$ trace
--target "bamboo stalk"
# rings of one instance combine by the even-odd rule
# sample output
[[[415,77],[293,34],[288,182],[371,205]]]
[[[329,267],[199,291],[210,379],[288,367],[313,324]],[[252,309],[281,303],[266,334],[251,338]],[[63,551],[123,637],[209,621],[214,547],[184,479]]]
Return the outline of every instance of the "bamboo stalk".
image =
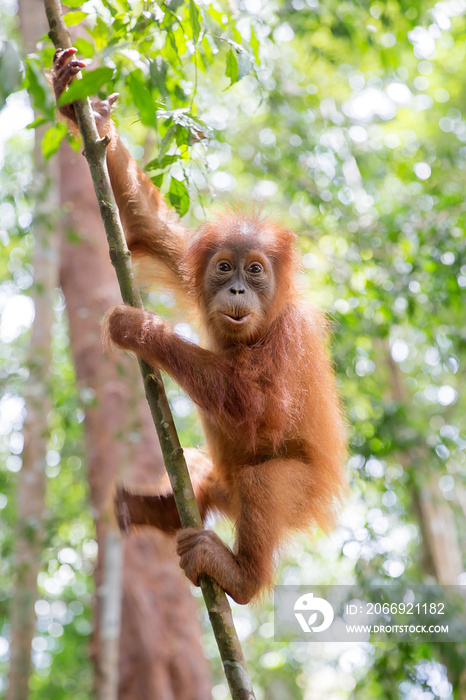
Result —
[[[132,268],[130,252],[127,247],[118,212],[111,187],[105,159],[108,137],[99,138],[89,99],[75,103],[75,111],[84,146],[84,154],[88,162],[110,250],[110,256],[116,272],[123,300],[127,304],[139,308],[143,306]],[[165,465],[169,476],[182,526],[202,529],[202,523],[186,463],[176,430],[160,374],[144,362],[140,361],[140,367],[151,412],[160,442]],[[230,608],[225,593],[214,580],[202,574],[199,581],[214,632],[233,700],[254,700],[254,692],[249,678],[243,653],[236,633]],[[49,36],[56,48],[71,48],[71,39],[63,20],[61,3],[57,0],[44,0],[45,7],[50,29]]]

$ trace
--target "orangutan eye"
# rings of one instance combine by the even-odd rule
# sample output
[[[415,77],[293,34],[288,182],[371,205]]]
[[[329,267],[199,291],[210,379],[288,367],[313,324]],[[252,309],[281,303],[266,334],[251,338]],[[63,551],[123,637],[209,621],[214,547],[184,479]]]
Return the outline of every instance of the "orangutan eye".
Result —
[[[230,263],[226,261],[222,261],[217,265],[217,269],[222,272],[228,272],[232,270],[232,267]]]
[[[263,269],[261,265],[257,263],[254,263],[250,265],[250,266],[247,270],[253,274],[257,274],[261,273]]]

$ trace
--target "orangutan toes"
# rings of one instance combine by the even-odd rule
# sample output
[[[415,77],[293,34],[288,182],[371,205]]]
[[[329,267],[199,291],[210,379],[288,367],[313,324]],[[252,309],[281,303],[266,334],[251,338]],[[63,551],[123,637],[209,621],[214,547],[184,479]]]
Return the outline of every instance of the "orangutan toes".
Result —
[[[132,526],[149,526],[154,527],[171,534],[181,527],[179,516],[176,507],[173,494],[151,495],[131,492],[123,486],[117,489],[114,501],[116,517],[121,530],[128,533]]]
[[[75,76],[86,66],[85,62],[78,60],[71,60],[77,50],[73,48],[63,50],[59,49],[55,52],[53,66],[53,86],[56,97],[58,100],[70,84]]]
[[[78,60],[73,58],[78,49],[72,47],[65,49],[57,49],[54,55],[52,69],[52,80],[54,92],[57,101],[67,89],[75,77],[86,65],[85,61]],[[110,116],[112,107],[115,102],[119,97],[119,93],[112,93],[109,97],[104,100],[93,99],[92,106],[97,125],[101,134],[105,133],[106,127],[105,125]],[[59,108],[60,113],[74,124],[76,124],[76,118],[73,104],[67,104]]]

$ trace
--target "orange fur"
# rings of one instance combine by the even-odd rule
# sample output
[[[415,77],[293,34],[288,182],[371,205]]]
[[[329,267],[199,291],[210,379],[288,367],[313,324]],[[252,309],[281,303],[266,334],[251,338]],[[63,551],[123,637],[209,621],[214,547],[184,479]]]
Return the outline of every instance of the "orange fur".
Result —
[[[124,148],[108,115],[114,98],[94,105],[99,131],[112,137],[107,152],[108,169],[130,251],[144,269],[156,268],[163,282],[181,298],[198,308],[204,331],[204,348],[180,338],[165,321],[152,313],[120,304],[109,311],[103,322],[104,343],[129,350],[152,365],[168,372],[197,404],[205,432],[209,457],[192,451],[187,454],[202,518],[215,509],[233,518],[236,526],[235,550],[228,549],[212,531],[178,530],[177,547],[182,568],[194,584],[202,571],[214,578],[237,602],[246,603],[273,580],[274,554],[290,534],[316,524],[324,528],[330,526],[346,486],[344,467],[346,455],[345,430],[327,348],[327,320],[321,311],[304,303],[296,290],[295,273],[301,268],[295,247],[295,234],[260,214],[228,210],[200,228],[196,235],[184,229],[158,191]],[[144,495],[121,489],[116,500],[121,525],[152,525],[171,532],[180,528],[172,494]],[[80,68],[70,51],[57,54],[52,75],[57,97]],[[66,108],[66,118],[74,120],[73,106]]]
[[[180,258],[180,283],[198,303],[209,349],[196,346],[177,336],[167,323],[153,314],[120,306],[109,316],[107,332],[117,346],[131,350],[149,363],[168,372],[191,397],[198,406],[212,463],[204,467],[204,479],[196,479],[195,490],[203,519],[212,508],[228,514],[236,523],[237,540],[235,550],[229,550],[214,533],[191,530],[178,532],[178,547],[181,565],[190,579],[195,583],[200,572],[210,573],[237,602],[245,603],[273,580],[274,554],[290,533],[316,525],[326,529],[332,524],[338,504],[346,488],[344,468],[346,454],[345,431],[327,348],[327,320],[322,312],[300,300],[295,290],[294,276],[297,266],[293,235],[265,219],[229,212],[226,217],[203,227]],[[206,270],[213,255],[226,247],[246,257],[250,248],[259,249],[271,260],[276,281],[272,300],[250,339],[234,341],[208,321],[216,310],[215,298],[209,296]],[[134,524],[151,524],[170,531],[173,527],[174,501],[161,503],[155,499],[143,509],[126,493],[119,499],[128,505]]]

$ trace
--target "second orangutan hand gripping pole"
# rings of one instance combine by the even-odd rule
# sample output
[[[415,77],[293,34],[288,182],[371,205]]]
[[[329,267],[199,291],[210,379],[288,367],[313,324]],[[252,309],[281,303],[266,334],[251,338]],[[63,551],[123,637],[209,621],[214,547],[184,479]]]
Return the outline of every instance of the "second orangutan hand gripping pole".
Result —
[[[108,137],[100,138],[97,129],[89,99],[75,103],[75,111],[84,146],[84,154],[88,162],[109,246],[111,259],[117,274],[123,301],[139,309],[143,306],[132,268],[130,254],[126,244],[108,175],[105,158]],[[164,388],[160,373],[141,361],[140,366],[153,419],[159,438],[166,468],[168,472],[181,522],[183,527],[202,528],[202,523],[182,450]],[[224,592],[211,578],[201,574],[200,584],[223,663],[233,700],[254,700],[254,694],[239,641],[235,630],[230,608]],[[44,0],[50,30],[49,35],[56,48],[71,48],[71,40],[63,19],[61,3],[57,0]]]

